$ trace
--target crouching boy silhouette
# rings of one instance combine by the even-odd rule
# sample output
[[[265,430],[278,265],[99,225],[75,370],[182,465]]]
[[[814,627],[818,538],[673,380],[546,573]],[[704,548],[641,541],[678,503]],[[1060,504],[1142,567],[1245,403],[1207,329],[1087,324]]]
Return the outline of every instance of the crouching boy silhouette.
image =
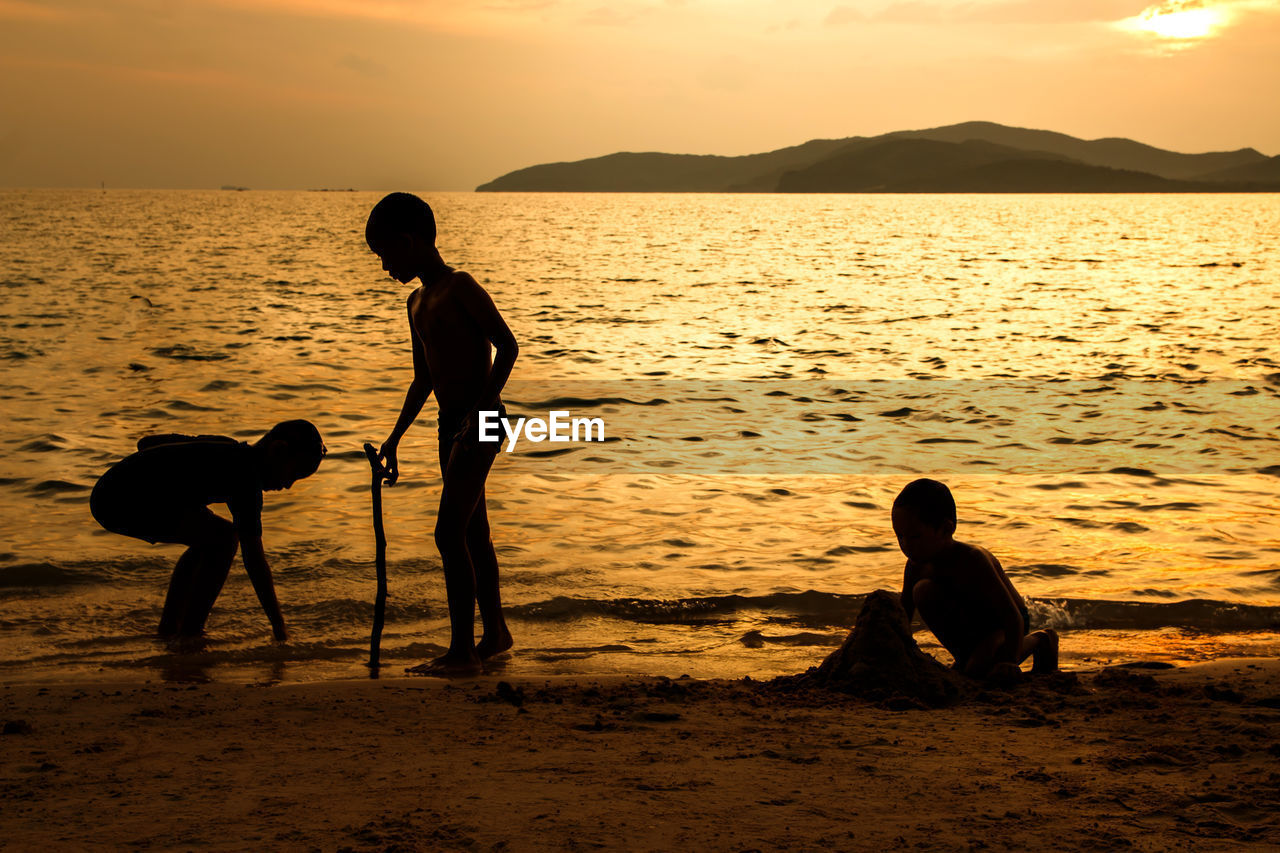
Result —
[[[1051,629],[1029,633],[1029,609],[996,559],[987,549],[954,540],[957,521],[955,501],[946,485],[933,479],[919,479],[908,484],[893,502],[892,523],[902,551],[907,558],[901,600],[909,622],[916,609],[938,640],[955,658],[955,668],[976,679],[991,676],[998,667],[1007,671],[1031,656],[1035,673],[1057,670],[1059,636]]]
[[[261,512],[264,492],[285,489],[316,471],[326,451],[317,428],[305,419],[279,423],[252,445],[222,436],[154,435],[137,440],[138,451],[111,467],[97,482],[91,494],[90,509],[95,519],[107,530],[153,543],[176,543],[188,546],[173,570],[158,631],[164,637],[200,636],[239,547],[246,570],[277,641],[288,637],[262,545]],[[229,522],[208,509],[210,503],[226,503],[233,519]]]
[[[408,193],[391,193],[374,206],[366,225],[366,241],[391,277],[406,284],[417,278],[421,284],[408,296],[407,309],[414,373],[397,422],[379,451],[392,485],[398,477],[397,445],[433,391],[439,404],[439,460],[443,482],[434,534],[442,561],[451,627],[449,648],[443,656],[410,671],[443,676],[476,674],[482,670],[482,661],[509,649],[513,643],[502,612],[499,585],[499,567],[491,539],[484,484],[501,442],[478,442],[478,410],[505,412],[499,397],[518,355],[517,342],[487,292],[470,275],[446,265],[435,246],[436,228],[433,213],[425,201]],[[479,644],[474,641],[474,618],[477,604],[484,629]]]

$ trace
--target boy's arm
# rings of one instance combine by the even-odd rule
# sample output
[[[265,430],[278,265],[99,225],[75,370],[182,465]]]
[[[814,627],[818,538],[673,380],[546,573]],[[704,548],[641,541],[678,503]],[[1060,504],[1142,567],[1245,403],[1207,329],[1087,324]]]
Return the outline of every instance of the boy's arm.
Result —
[[[1004,624],[1005,640],[1003,644],[1001,659],[1015,662],[1019,662],[1021,642],[1026,627],[1023,623],[1019,599],[998,558],[984,549],[984,553],[989,560],[995,576],[1008,603],[1005,613]]]
[[[988,635],[989,639],[979,644],[963,668],[967,675],[978,678],[984,677],[997,662],[1018,662],[1022,638],[1022,616],[1009,590],[1001,579],[997,561],[988,551],[980,550],[973,557],[969,572],[975,600],[987,612],[997,616],[997,621]]]
[[[413,316],[413,300],[410,296],[408,307],[414,374],[396,423],[390,435],[380,449],[379,456],[387,472],[386,485],[394,485],[398,478],[398,463],[397,454],[399,441],[414,421],[432,392],[431,378],[422,343],[417,333]]]
[[[483,334],[494,345],[495,353],[488,380],[477,402],[477,408],[492,406],[497,400],[510,375],[518,354],[518,343],[487,292],[469,275],[463,274],[458,277],[458,298],[462,305],[475,321]]]
[[[261,517],[262,505],[262,491],[247,487],[237,492],[228,502],[240,547],[243,563],[262,607],[270,622],[276,639],[282,641],[287,638],[279,604],[276,595],[272,576],[263,550]]]
[[[908,559],[904,570],[902,591],[900,597],[901,604],[906,613],[908,627],[912,621],[915,609],[913,591],[915,585],[919,580],[917,567],[913,560]]]
[[[266,560],[260,536],[247,536],[241,539],[242,560],[261,605],[269,620],[276,640],[285,642],[287,635],[279,604],[276,595],[272,576]]]
[[[987,552],[991,559],[996,570],[999,580],[1004,587],[1019,613],[1020,617],[1023,609],[1025,609],[1025,602],[1021,597],[1014,587],[1003,568],[999,560],[994,555]],[[1023,629],[1027,628],[1024,624]]]

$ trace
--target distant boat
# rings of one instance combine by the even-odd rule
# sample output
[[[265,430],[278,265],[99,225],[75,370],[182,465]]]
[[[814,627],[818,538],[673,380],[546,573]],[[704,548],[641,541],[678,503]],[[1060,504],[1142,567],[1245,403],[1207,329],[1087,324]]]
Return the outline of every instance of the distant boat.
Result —
[[[222,185],[220,190],[229,191],[236,191],[241,192],[249,190],[250,188],[245,186],[229,185]]]

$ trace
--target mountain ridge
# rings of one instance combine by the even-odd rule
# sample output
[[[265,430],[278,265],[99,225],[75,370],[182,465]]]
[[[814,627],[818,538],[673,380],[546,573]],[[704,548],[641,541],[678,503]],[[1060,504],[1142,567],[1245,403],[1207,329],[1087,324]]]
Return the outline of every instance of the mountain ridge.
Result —
[[[1268,157],[1250,147],[1226,152],[1183,153],[1164,150],[1129,139],[1114,137],[1086,140],[1053,131],[1010,127],[991,122],[975,121],[929,129],[896,131],[871,137],[814,140],[768,152],[735,156],[630,152],[621,152],[575,161],[540,164],[516,170],[477,187],[475,191],[656,192],[1131,192],[1280,191],[1280,157]]]

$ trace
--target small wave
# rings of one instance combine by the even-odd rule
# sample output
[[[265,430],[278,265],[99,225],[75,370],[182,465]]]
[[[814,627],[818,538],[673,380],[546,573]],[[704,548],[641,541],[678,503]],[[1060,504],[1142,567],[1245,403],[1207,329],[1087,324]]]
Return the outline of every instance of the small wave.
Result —
[[[1042,563],[1038,564],[1030,564],[1008,568],[1007,573],[1014,576],[1022,575],[1040,578],[1054,578],[1078,574],[1083,571],[1078,567],[1066,564]]]
[[[510,406],[524,410],[538,410],[566,409],[570,410],[592,408],[609,405],[652,406],[666,405],[669,401],[658,398],[647,400],[633,400],[622,397],[594,397],[586,398],[565,396],[543,400],[531,401],[508,400]]]
[[[86,485],[60,480],[45,480],[28,487],[27,491],[33,494],[42,495],[89,491],[91,487]]]
[[[19,452],[38,453],[64,451],[67,446],[66,438],[50,433],[33,439],[18,448]]]
[[[165,556],[106,560],[88,560],[69,562],[26,562],[0,567],[0,589],[36,589],[98,584],[125,585],[135,583],[152,584],[158,575],[167,576],[173,569],[173,561]]]
[[[168,409],[180,411],[200,412],[211,411],[219,411],[214,407],[204,406],[179,399],[175,399],[164,404]]]
[[[576,452],[582,448],[562,448],[558,449],[537,451],[526,451],[521,455],[533,458],[546,458],[560,456]]]
[[[208,383],[201,388],[201,392],[214,392],[232,389],[237,387],[241,384],[237,381],[227,380],[215,380]]]
[[[603,600],[562,597],[505,608],[510,615],[535,621],[567,621],[582,618],[608,616],[628,621],[663,624],[702,621],[729,616],[744,611],[774,610],[800,617],[822,617],[837,620],[831,624],[852,620],[865,596],[808,591],[797,593],[777,593],[758,596],[734,595],[665,599],[624,598]]]
[[[302,602],[291,605],[290,609],[295,618],[308,624],[323,629],[339,626],[366,624],[371,618],[374,608],[373,595],[368,600],[345,598],[329,599],[316,602]],[[409,603],[389,598],[386,604],[386,619],[392,623],[404,624],[440,616],[440,612],[421,603]]]
[[[747,632],[738,641],[748,648],[761,648],[768,644],[798,647],[823,646],[839,646],[846,636],[842,633],[821,634],[812,632],[801,632],[793,634],[771,636],[763,634],[759,629]]]
[[[676,624],[726,620],[742,612],[766,611],[808,626],[851,626],[866,595],[808,591],[804,592],[659,599],[624,598],[599,600],[563,597],[507,607],[509,616],[534,621],[568,621],[604,616],[621,620],[649,624]],[[1201,599],[1167,602],[1132,602],[1085,599],[1027,599],[1033,626],[1081,630],[1152,630],[1175,628],[1212,632],[1280,630],[1280,606],[1257,605]],[[1041,564],[1027,567],[1028,574],[1052,577],[1077,571],[1073,566]]]
[[[176,344],[171,346],[155,347],[149,348],[149,352],[160,357],[186,361],[205,361],[224,360],[230,358],[228,353],[201,351],[185,344]]]
[[[292,642],[287,644],[258,646],[234,649],[209,649],[193,652],[171,652],[129,660],[103,661],[103,665],[126,667],[152,667],[161,668],[174,665],[181,665],[188,668],[218,665],[303,661],[331,661],[363,658],[369,654],[368,648],[361,644],[343,645],[333,645],[322,642]]]
[[[1116,467],[1105,472],[1111,474],[1123,475],[1146,478],[1158,478],[1158,475],[1148,469],[1129,467]]]
[[[108,576],[101,572],[83,568],[68,568],[50,563],[25,563],[10,566],[0,567],[0,588],[30,588],[55,587],[103,583],[108,580]]]
[[[1213,632],[1270,630],[1280,629],[1280,607],[1255,605],[1199,599],[1162,603],[1077,599],[1047,599],[1034,602],[1028,599],[1033,627],[1099,630],[1152,630],[1175,628]]]

